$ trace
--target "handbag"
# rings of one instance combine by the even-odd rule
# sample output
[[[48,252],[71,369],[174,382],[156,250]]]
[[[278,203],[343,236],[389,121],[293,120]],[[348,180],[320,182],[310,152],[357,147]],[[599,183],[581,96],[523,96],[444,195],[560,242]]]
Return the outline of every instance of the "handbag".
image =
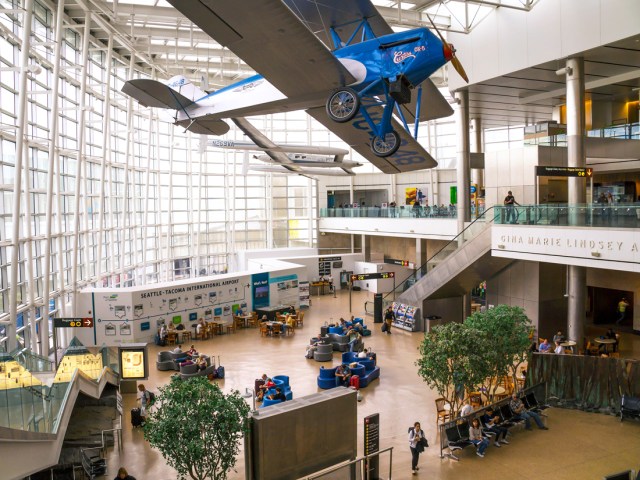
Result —
[[[424,450],[424,448],[428,448],[429,446],[427,439],[424,437],[422,437],[419,442],[419,444]]]

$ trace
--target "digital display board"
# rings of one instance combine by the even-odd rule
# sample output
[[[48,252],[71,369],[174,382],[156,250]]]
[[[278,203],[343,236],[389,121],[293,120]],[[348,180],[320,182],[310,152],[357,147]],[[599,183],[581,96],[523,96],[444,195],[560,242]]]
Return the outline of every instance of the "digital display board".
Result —
[[[119,346],[119,353],[120,375],[123,380],[140,380],[148,378],[148,354],[146,344],[129,344],[131,345]]]

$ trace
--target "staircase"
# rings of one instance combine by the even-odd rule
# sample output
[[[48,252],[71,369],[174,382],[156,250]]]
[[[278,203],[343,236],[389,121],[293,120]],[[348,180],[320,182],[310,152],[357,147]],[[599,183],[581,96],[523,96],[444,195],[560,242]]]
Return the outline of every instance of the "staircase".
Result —
[[[492,207],[471,223],[458,235],[432,257],[406,281],[396,289],[402,292],[395,301],[406,304],[421,306],[424,300],[431,299],[454,297],[466,294],[482,281],[493,277],[514,261],[512,259],[495,257],[491,257],[491,229],[497,211]]]

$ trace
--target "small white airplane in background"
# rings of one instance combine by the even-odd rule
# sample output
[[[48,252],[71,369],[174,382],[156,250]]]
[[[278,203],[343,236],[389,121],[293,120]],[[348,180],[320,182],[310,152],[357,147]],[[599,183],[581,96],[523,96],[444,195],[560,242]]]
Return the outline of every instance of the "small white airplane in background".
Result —
[[[266,152],[261,155],[252,155],[251,158],[264,162],[270,165],[257,165],[249,163],[249,155],[245,156],[243,169],[245,173],[250,170],[267,172],[297,174],[313,176],[320,175],[336,176],[355,175],[352,169],[364,165],[359,162],[344,160],[344,156],[348,154],[347,150],[337,148],[306,145],[275,145],[268,147],[261,146],[251,142],[240,142],[232,140],[220,140],[216,139],[207,141],[208,146],[231,150]]]

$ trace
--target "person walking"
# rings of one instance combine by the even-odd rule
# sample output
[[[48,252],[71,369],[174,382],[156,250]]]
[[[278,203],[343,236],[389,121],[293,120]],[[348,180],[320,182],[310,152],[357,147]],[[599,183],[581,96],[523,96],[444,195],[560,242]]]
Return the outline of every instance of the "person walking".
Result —
[[[391,334],[391,327],[392,323],[395,318],[395,314],[393,311],[392,306],[389,306],[385,314],[384,322],[385,324],[385,330],[387,334]]]
[[[138,389],[140,393],[140,397],[139,399],[141,404],[140,413],[143,423],[146,419],[147,411],[151,404],[151,395],[149,391],[145,388],[144,384],[139,384]]]
[[[409,440],[410,448],[412,456],[412,474],[415,475],[418,473],[419,468],[418,466],[419,456],[424,450],[424,440],[425,438],[424,433],[421,429],[421,426],[419,422],[415,422],[413,427],[409,428]]]
[[[508,195],[504,198],[504,204],[507,208],[506,209],[506,217],[505,219],[506,223],[517,223],[517,213],[513,205],[521,205],[516,201],[514,195],[513,197],[512,191],[508,191]]]
[[[616,325],[620,325],[624,320],[626,315],[626,310],[630,305],[627,300],[624,296],[618,303],[617,307],[618,317],[616,321]]]
[[[123,467],[121,467],[118,471],[118,473],[114,480],[136,480],[136,478],[128,474],[127,470]]]

